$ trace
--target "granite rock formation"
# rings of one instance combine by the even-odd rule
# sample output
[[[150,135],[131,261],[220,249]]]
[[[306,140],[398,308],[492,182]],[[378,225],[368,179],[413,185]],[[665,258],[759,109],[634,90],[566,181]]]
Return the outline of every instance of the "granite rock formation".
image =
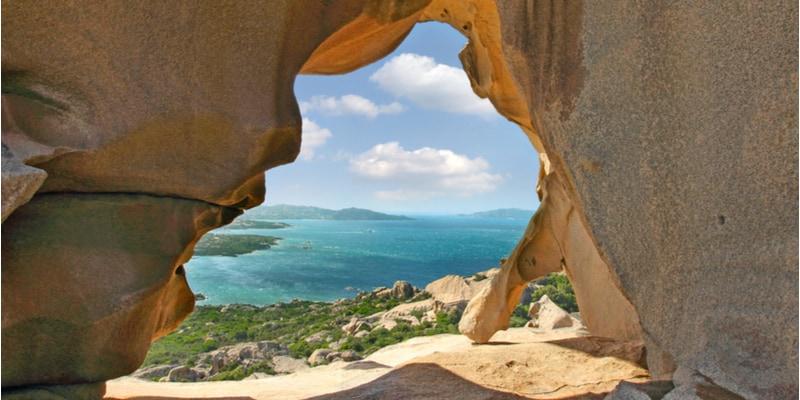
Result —
[[[95,393],[104,380],[132,372],[141,362],[151,340],[171,330],[192,307],[192,298],[181,269],[198,237],[264,200],[264,170],[293,160],[299,152],[301,120],[291,86],[297,73],[343,74],[391,53],[416,22],[436,20],[450,24],[470,40],[459,56],[477,94],[490,99],[500,114],[519,124],[539,154],[542,167],[538,190],[543,203],[515,251],[465,312],[463,331],[479,342],[504,327],[526,281],[563,268],[572,281],[584,321],[594,335],[645,340],[651,374],[667,377],[679,366],[740,397],[782,398],[795,396],[798,388],[797,231],[797,3],[710,2],[414,0],[275,1],[270,3],[72,2],[18,0],[2,3],[3,181],[2,377],[4,391],[90,387],[80,393]]]

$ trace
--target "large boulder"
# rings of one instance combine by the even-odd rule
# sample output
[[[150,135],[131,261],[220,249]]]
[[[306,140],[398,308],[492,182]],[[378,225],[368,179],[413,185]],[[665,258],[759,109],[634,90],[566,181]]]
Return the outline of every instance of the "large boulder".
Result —
[[[427,284],[424,291],[429,293],[433,299],[444,304],[456,304],[463,303],[465,304],[490,283],[490,279],[485,279],[477,281],[471,277],[464,277],[456,275],[448,275]]]
[[[530,318],[531,326],[549,330],[570,327],[577,324],[569,314],[550,299],[547,295],[543,295],[540,299],[530,305],[528,313]]]

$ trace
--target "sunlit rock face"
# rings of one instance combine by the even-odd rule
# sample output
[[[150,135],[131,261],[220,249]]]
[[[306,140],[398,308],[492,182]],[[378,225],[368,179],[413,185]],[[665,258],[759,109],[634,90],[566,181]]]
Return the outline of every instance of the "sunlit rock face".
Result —
[[[95,383],[130,372],[141,362],[151,340],[175,327],[193,305],[180,269],[201,233],[230,221],[240,210],[264,201],[263,170],[294,160],[300,148],[300,117],[291,86],[297,73],[344,73],[391,53],[417,21],[437,20],[450,24],[470,39],[460,56],[476,94],[489,98],[501,114],[519,124],[543,158],[538,190],[543,203],[518,246],[484,292],[467,309],[462,329],[479,342],[505,326],[524,282],[563,268],[572,280],[584,321],[595,335],[646,340],[650,370],[667,377],[677,365],[738,394],[755,398],[787,398],[797,392],[797,113],[797,4],[677,3],[522,1],[274,1],[263,4],[208,2],[67,3],[20,1],[3,2],[3,328],[3,387]]]
[[[504,55],[530,111],[534,129],[601,258],[607,263],[624,295],[634,307],[649,341],[672,357],[675,363],[696,371],[729,390],[749,398],[786,398],[796,396],[798,368],[797,149],[797,5],[775,3],[753,8],[740,3],[537,2],[498,1]]]

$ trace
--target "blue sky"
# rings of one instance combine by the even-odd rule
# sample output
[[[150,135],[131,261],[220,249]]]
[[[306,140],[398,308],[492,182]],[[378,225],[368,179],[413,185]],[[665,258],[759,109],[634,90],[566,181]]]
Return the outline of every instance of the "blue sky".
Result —
[[[388,212],[424,213],[459,213],[510,207],[533,209],[539,204],[534,191],[539,162],[533,147],[519,128],[496,113],[488,100],[480,100],[471,90],[457,56],[467,39],[450,27],[439,23],[418,24],[397,50],[383,59],[346,75],[332,76],[297,76],[295,91],[304,120],[302,152],[296,162],[267,171],[267,204],[311,205],[335,209],[353,206]]]

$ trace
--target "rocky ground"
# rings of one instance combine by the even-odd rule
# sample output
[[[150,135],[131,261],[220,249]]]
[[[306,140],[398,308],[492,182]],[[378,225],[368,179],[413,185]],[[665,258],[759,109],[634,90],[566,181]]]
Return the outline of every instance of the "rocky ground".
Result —
[[[327,365],[302,370],[291,374],[234,382],[155,383],[128,377],[108,382],[107,399],[149,398],[154,399],[196,398],[235,399],[410,399],[555,399],[602,398],[624,380],[634,386],[625,390],[658,390],[659,386],[648,383],[647,371],[641,366],[642,344],[634,342],[622,343],[590,336],[579,326],[550,330],[539,328],[514,328],[496,333],[489,345],[474,345],[464,336],[447,334],[415,338],[382,349],[359,361],[335,361]],[[672,387],[664,384],[664,390]]]
[[[421,290],[403,281],[396,282],[391,288],[377,288],[370,292],[363,292],[351,299],[344,299],[331,303],[297,301],[261,307],[247,305],[201,306],[175,332],[153,344],[143,367],[130,376],[143,380],[166,382],[189,382],[252,379],[297,372],[313,367],[340,361],[349,362],[360,360],[380,349],[414,337],[456,332],[460,316],[468,301],[488,284],[489,278],[498,271],[493,269],[467,277],[449,275],[431,283]],[[513,320],[513,326],[539,327],[547,330],[581,327],[580,320],[549,299],[548,294],[566,307],[573,306],[569,298],[571,291],[558,286],[564,277],[552,277],[532,284],[524,294]]]

